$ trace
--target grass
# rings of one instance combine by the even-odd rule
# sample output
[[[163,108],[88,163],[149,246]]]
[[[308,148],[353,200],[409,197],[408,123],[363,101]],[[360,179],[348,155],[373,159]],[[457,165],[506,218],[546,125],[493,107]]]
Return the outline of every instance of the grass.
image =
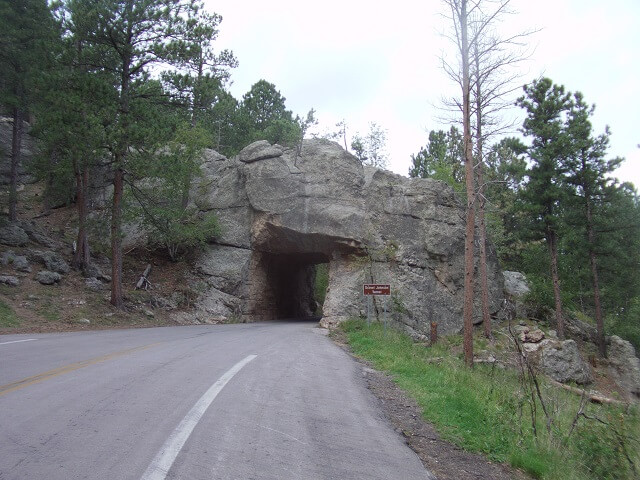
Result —
[[[472,370],[465,367],[461,359],[450,351],[459,351],[459,337],[444,339],[439,345],[427,348],[414,342],[407,336],[392,329],[385,330],[375,323],[369,327],[360,319],[344,322],[342,327],[355,354],[370,361],[377,368],[391,374],[397,384],[417,400],[426,419],[433,424],[444,438],[470,451],[481,452],[493,461],[506,462],[540,479],[625,479],[638,478],[632,469],[640,467],[638,436],[639,416],[637,410],[587,404],[582,412],[587,416],[576,417],[581,401],[579,397],[549,385],[539,378],[544,400],[552,421],[549,429],[539,400],[532,401],[529,390],[516,371],[479,364]]]
[[[20,325],[20,320],[10,306],[9,306],[0,299],[0,327],[16,327]]]

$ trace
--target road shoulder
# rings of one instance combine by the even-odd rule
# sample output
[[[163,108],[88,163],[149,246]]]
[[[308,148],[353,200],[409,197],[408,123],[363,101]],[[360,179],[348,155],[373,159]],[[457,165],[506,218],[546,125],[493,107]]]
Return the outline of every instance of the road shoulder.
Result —
[[[396,431],[403,435],[408,446],[418,455],[424,466],[436,476],[438,480],[476,480],[480,479],[493,480],[525,480],[529,478],[525,474],[506,465],[493,463],[481,455],[468,452],[442,439],[433,426],[422,418],[421,410],[416,401],[399,388],[389,376],[372,368],[370,364],[352,354],[342,332],[336,331],[329,336],[335,343],[349,353],[362,366],[362,370],[368,389],[377,397],[381,409]]]

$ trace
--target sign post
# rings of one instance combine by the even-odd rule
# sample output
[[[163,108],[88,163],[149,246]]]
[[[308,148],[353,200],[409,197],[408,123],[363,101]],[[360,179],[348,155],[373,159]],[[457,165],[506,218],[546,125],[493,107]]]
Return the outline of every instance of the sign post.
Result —
[[[367,299],[367,325],[370,325],[373,308],[373,296],[384,296],[385,300],[383,303],[383,318],[385,331],[387,325],[388,303],[388,299],[391,293],[390,284],[363,284],[363,294]]]

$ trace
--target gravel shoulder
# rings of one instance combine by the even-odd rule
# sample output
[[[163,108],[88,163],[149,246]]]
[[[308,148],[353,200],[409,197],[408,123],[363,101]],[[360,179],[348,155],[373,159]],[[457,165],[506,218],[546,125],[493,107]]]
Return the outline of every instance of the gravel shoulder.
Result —
[[[420,408],[414,399],[410,397],[394,383],[391,377],[372,368],[369,363],[353,355],[342,333],[335,331],[331,336],[334,342],[351,354],[353,358],[361,364],[367,387],[379,400],[381,409],[396,431],[402,434],[408,446],[413,449],[425,466],[429,470],[440,480],[526,480],[530,478],[526,474],[506,465],[494,463],[481,455],[469,452],[449,442],[442,440],[435,427],[423,419]]]

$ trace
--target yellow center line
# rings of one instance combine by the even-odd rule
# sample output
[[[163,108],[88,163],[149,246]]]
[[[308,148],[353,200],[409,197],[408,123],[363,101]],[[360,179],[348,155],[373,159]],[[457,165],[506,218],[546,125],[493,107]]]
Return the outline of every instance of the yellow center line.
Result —
[[[0,386],[0,396],[41,382],[82,368],[100,363],[125,355],[138,351],[142,351],[165,342],[159,342],[152,344],[146,345],[108,354],[97,358],[86,360],[63,366],[14,382]]]

